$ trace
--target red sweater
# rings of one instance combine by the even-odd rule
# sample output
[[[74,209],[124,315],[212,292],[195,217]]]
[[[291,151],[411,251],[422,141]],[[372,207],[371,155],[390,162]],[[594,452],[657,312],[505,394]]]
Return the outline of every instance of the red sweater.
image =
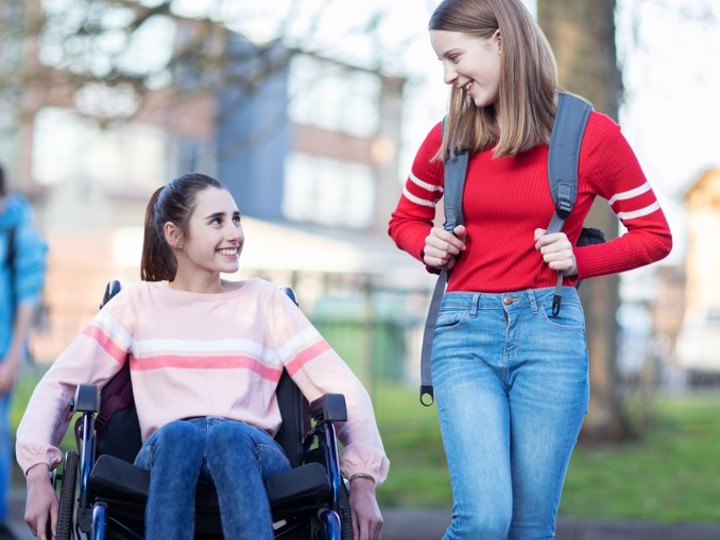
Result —
[[[463,211],[467,229],[466,250],[460,257],[450,277],[448,291],[504,292],[555,286],[556,273],[549,269],[534,246],[534,229],[547,227],[554,210],[548,179],[548,145],[543,145],[515,156],[493,158],[491,149],[470,156],[463,200]],[[570,286],[577,280],[629,270],[657,261],[669,254],[672,244],[671,234],[665,217],[632,150],[615,122],[601,113],[593,112],[589,118],[580,153],[577,201],[563,228],[573,246],[577,241],[585,218],[596,196],[604,197],[626,229],[627,233],[604,244],[575,248],[579,274],[564,281]],[[439,123],[430,132],[418,150],[402,195],[389,223],[389,234],[398,246],[420,260],[435,214],[435,207],[443,192],[444,178],[442,161],[431,161],[441,145],[441,127]]]

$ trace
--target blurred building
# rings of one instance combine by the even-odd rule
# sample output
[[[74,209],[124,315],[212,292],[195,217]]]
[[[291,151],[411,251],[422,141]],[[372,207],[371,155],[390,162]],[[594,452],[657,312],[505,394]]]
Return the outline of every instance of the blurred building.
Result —
[[[31,92],[1,90],[7,98],[0,107],[0,119],[7,134],[0,143],[0,160],[6,165],[13,187],[31,197],[51,248],[50,272],[46,296],[49,314],[44,333],[35,340],[35,355],[41,359],[53,359],[95,311],[108,279],[138,280],[145,203],[156,188],[183,172],[200,171],[217,177],[231,188],[245,217],[246,245],[241,261],[242,277],[257,275],[297,288],[307,309],[327,291],[370,290],[399,286],[424,292],[429,282],[417,264],[393,246],[385,233],[388,217],[400,194],[397,142],[400,138],[404,79],[302,51],[290,50],[278,42],[254,55],[254,44],[233,33],[223,45],[231,53],[240,51],[239,60],[221,69],[241,71],[246,82],[248,70],[258,71],[255,84],[234,84],[231,76],[219,78],[215,92],[204,91],[197,83],[204,75],[175,65],[173,86],[149,94],[136,111],[132,95],[94,84],[72,92],[67,74],[39,62],[39,43],[8,37],[2,43],[0,72],[14,73],[22,67],[45,70],[48,84]],[[100,123],[87,117],[92,113],[108,114],[126,109],[133,116],[130,121]],[[202,28],[192,21],[178,21],[177,40],[187,39]],[[19,125],[10,128],[11,104],[21,103],[25,112]],[[0,3],[7,15],[10,3]],[[269,76],[262,72],[272,63]]]
[[[717,233],[720,229],[720,169],[711,169],[704,172],[687,190],[684,197],[688,216],[688,244],[685,270],[686,274],[685,296],[686,304],[683,323],[679,335],[676,351],[679,364],[687,369],[701,374],[720,373],[720,279],[720,252]]]

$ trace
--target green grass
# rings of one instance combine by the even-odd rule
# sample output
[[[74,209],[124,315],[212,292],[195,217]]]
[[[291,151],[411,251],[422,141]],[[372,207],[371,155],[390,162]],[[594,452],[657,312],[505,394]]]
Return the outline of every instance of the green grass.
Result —
[[[378,491],[379,503],[384,506],[419,507],[449,507],[451,503],[450,485],[435,407],[428,408],[420,405],[417,391],[388,386],[382,386],[373,390],[373,395],[379,427],[387,453],[391,463],[390,474],[387,480]]]
[[[568,473],[560,509],[560,515],[585,518],[645,520],[671,522],[693,521],[702,522],[716,522],[720,520],[720,394],[671,398],[659,397],[654,421],[645,427],[642,437],[635,441],[604,447],[578,447],[574,453]],[[419,405],[416,390],[382,387],[375,390],[374,397],[381,431],[391,463],[391,472],[387,482],[377,491],[381,504],[388,506],[433,507],[451,507],[451,496],[435,409],[427,409]]]
[[[560,510],[561,514],[571,516],[591,516],[636,519],[670,522],[687,521],[710,522],[720,520],[718,505],[720,498],[720,395],[701,396],[664,399],[658,404],[657,418],[645,431],[640,440],[604,448],[577,448],[569,469]]]
[[[572,456],[559,513],[564,516],[606,519],[619,518],[671,522],[693,521],[700,522],[717,522],[720,518],[718,507],[720,496],[720,395],[709,395],[666,398],[658,396],[654,420],[644,427],[642,437],[634,441],[606,447],[579,447]],[[390,477],[378,490],[380,505],[388,507],[451,507],[451,493],[435,407],[427,408],[420,406],[416,389],[377,384],[372,393],[382,436],[391,464]],[[12,420],[17,424],[35,382],[27,378],[17,386]]]

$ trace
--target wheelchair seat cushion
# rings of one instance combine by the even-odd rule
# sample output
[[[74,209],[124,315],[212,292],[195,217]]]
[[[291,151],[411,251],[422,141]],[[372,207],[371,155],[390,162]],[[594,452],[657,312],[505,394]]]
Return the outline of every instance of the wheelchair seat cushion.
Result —
[[[331,488],[330,482],[324,466],[319,463],[309,463],[269,478],[266,482],[266,488],[273,513],[280,512],[291,507],[316,505],[328,499]],[[101,497],[118,498],[135,502],[142,502],[146,500],[150,482],[150,472],[113,456],[105,454],[99,456],[95,463],[90,476],[90,485],[95,494]],[[217,496],[211,484],[200,481],[196,494],[196,505],[200,511],[204,509],[217,512]]]

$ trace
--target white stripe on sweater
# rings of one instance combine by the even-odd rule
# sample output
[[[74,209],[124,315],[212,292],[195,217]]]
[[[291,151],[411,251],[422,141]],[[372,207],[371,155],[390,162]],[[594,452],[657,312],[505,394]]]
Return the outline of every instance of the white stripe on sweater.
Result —
[[[403,188],[403,194],[407,199],[416,204],[423,206],[431,207],[435,207],[435,202],[418,197],[410,193],[406,186]]]
[[[91,323],[91,326],[98,326],[103,333],[120,347],[126,350],[131,349],[133,342],[132,336],[128,332],[125,327],[109,314],[108,310],[103,310],[98,314],[94,323]]]
[[[313,344],[317,342],[321,337],[317,331],[313,326],[308,326],[307,328],[296,334],[287,342],[278,349],[277,352],[281,358],[289,358]]]
[[[661,208],[659,202],[656,201],[650,205],[640,209],[634,211],[626,212],[621,212],[616,215],[622,221],[630,220],[636,218],[642,217],[650,214]]]
[[[171,339],[145,339],[136,342],[136,348],[144,354],[163,353],[173,352],[173,354],[188,355],[192,355],[198,353],[224,353],[249,354],[255,357],[264,357],[267,353],[267,349],[257,342],[249,340],[233,339],[193,340]]]
[[[649,182],[645,182],[644,184],[636,188],[624,192],[618,193],[611,197],[608,202],[611,205],[620,200],[626,200],[640,195],[650,190],[651,188]]]
[[[443,187],[437,185],[431,184],[420,179],[411,172],[410,172],[409,176],[409,180],[411,181],[416,185],[424,189],[432,192],[437,191],[443,192]]]

